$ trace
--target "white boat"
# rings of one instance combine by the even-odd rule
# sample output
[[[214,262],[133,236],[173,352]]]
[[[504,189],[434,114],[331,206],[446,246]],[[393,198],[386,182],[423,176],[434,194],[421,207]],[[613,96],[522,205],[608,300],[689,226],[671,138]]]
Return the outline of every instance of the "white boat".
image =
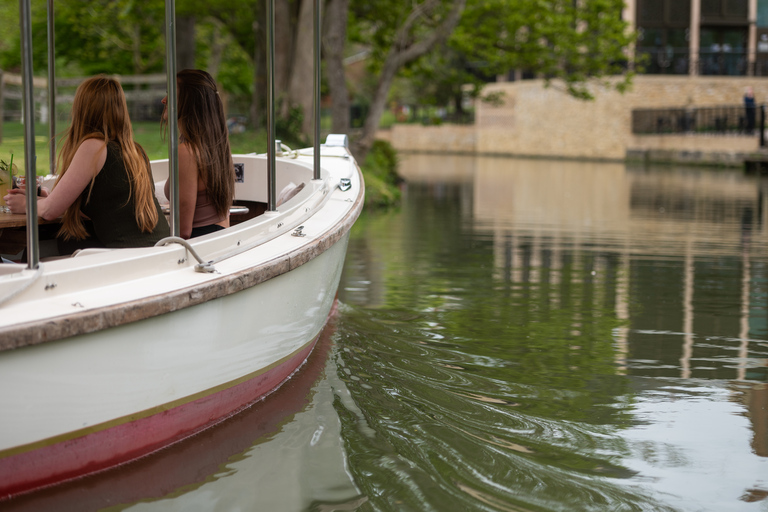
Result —
[[[109,250],[88,249],[63,259],[39,262],[35,199],[27,198],[28,265],[0,264],[0,509],[5,498],[99,471],[147,455],[216,424],[265,396],[291,376],[309,356],[334,306],[350,230],[363,207],[364,185],[360,170],[349,151],[346,135],[330,135],[324,144],[319,144],[320,66],[318,9],[315,18],[314,147],[285,153],[274,135],[274,80],[268,80],[268,154],[233,155],[237,173],[235,197],[240,213],[231,217],[232,227],[187,241],[172,236],[153,247]],[[169,160],[151,162],[157,190],[170,178],[173,203],[170,207],[171,233],[178,233],[178,196],[176,103],[175,14],[172,1],[166,0],[166,58],[169,123]],[[20,0],[25,126],[26,181],[36,180],[35,169],[30,0]],[[268,20],[268,74],[274,73],[274,29]],[[53,44],[49,29],[49,84],[55,83]],[[48,92],[49,106],[55,110],[55,87]],[[48,7],[48,27],[54,27],[53,8]],[[274,0],[267,0],[267,11],[274,13]],[[48,129],[55,135],[53,118]]]
[[[321,179],[313,179],[313,148],[276,158],[277,191],[304,184],[297,194],[279,207],[209,235],[185,241],[176,238],[156,247],[108,250],[88,249],[68,258],[41,263],[37,269],[8,263],[0,267],[0,499],[97,471],[143,456],[209,427],[268,394],[300,367],[311,351],[334,306],[350,229],[363,207],[364,186],[360,171],[345,145],[346,137],[334,136],[321,149]],[[267,155],[233,155],[243,179],[236,186],[236,200],[257,207],[267,202]],[[168,168],[167,161],[153,162],[153,175],[162,183]]]

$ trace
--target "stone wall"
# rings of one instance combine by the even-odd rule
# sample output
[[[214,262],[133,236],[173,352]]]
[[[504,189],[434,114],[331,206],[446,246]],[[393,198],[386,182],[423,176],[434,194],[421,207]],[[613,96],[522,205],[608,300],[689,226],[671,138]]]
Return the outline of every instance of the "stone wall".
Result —
[[[395,148],[402,151],[425,152],[476,153],[476,137],[477,131],[475,126],[449,124],[438,126],[426,126],[411,124],[397,124],[391,129],[380,132],[377,137],[387,140],[392,143]]]
[[[768,102],[768,77],[724,77],[654,76],[636,76],[632,89],[624,94],[597,86],[592,87],[595,101],[576,100],[568,95],[555,83],[548,87],[540,80],[488,84],[484,93],[502,93],[503,104],[495,106],[479,102],[476,108],[476,122],[474,126],[445,125],[436,127],[426,127],[414,125],[395,125],[386,136],[396,148],[405,151],[428,151],[584,159],[619,160],[630,158],[740,165],[745,157],[759,150],[758,136],[674,135],[633,135],[631,131],[631,109],[696,106],[741,105],[745,88],[752,85],[757,103]]]

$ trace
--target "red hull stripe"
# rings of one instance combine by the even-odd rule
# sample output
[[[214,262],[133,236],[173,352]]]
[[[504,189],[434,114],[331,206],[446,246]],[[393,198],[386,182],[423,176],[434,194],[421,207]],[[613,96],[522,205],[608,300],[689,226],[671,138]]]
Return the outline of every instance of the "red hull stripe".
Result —
[[[316,339],[270,368],[250,375],[248,380],[239,379],[230,385],[222,386],[179,404],[175,402],[126,418],[46,440],[41,446],[26,446],[23,452],[11,454],[0,459],[0,499],[102,470],[143,456],[185,438],[221,421],[249,404],[258,400],[277,387],[305,361],[316,343]]]

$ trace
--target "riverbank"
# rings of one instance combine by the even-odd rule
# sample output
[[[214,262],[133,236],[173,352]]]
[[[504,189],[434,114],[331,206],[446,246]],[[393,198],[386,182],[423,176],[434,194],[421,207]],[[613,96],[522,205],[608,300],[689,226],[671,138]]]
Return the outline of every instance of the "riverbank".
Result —
[[[745,160],[763,156],[757,135],[713,135],[709,134],[641,135],[632,133],[632,110],[642,108],[705,107],[741,104],[744,88],[752,86],[758,104],[768,102],[768,79],[761,77],[717,77],[651,76],[636,76],[632,89],[624,94],[598,86],[592,88],[595,99],[591,101],[578,100],[567,95],[555,85],[546,88],[542,79],[488,84],[484,94],[498,94],[504,99],[500,105],[491,105],[479,101],[475,106],[476,120],[474,125],[453,125],[427,126],[408,124],[397,124],[378,133],[378,137],[389,142],[400,152],[448,153],[603,161],[624,161],[731,167],[742,167]]]
[[[370,152],[365,161],[360,164],[365,177],[366,193],[366,208],[386,207],[399,203],[400,192],[397,186],[397,156],[388,144],[378,142]],[[162,135],[160,123],[137,122],[133,124],[135,140],[143,147],[151,160],[168,158],[168,142]],[[16,122],[7,122],[2,125],[2,142],[0,142],[0,159],[8,161],[12,153],[14,163],[20,171],[25,169],[24,140],[24,126]],[[267,147],[267,133],[263,131],[247,131],[230,135],[230,143],[233,154],[245,154],[255,152],[264,153]],[[38,175],[46,175],[50,172],[48,141],[48,124],[35,123],[36,169]],[[299,147],[289,141],[283,141],[295,149]],[[59,132],[63,132],[64,128],[63,124]]]

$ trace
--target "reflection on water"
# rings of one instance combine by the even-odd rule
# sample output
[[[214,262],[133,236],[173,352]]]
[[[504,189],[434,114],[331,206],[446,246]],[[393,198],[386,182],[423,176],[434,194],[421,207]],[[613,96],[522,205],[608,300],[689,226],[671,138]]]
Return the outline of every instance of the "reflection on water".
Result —
[[[628,168],[623,164],[438,156],[408,156],[401,169],[408,181],[402,211],[364,219],[351,245],[343,299],[351,307],[344,317],[342,358],[353,375],[362,374],[365,386],[348,379],[347,385],[375,435],[347,442],[353,475],[366,496],[379,496],[382,510],[420,502],[437,511],[453,506],[507,510],[711,510],[768,509],[768,299],[764,183],[732,171]]]
[[[345,469],[344,452],[339,448],[340,422],[333,409],[334,401],[350,402],[343,392],[333,392],[338,388],[334,358],[327,356],[332,349],[331,337],[335,326],[331,323],[324,330],[312,354],[296,374],[275,392],[240,413],[201,433],[158,452],[115,469],[86,477],[0,503],[0,510],[11,512],[84,512],[102,510],[177,511],[352,510],[367,500],[358,492]]]
[[[333,334],[285,387],[236,418],[183,444],[128,467],[17,501],[9,510],[261,510],[504,511],[573,510],[768,511],[768,233],[763,202],[767,183],[730,171],[631,168],[617,164],[428,155],[406,157],[401,168],[407,180],[401,209],[362,217],[354,227],[339,295],[341,306]]]

